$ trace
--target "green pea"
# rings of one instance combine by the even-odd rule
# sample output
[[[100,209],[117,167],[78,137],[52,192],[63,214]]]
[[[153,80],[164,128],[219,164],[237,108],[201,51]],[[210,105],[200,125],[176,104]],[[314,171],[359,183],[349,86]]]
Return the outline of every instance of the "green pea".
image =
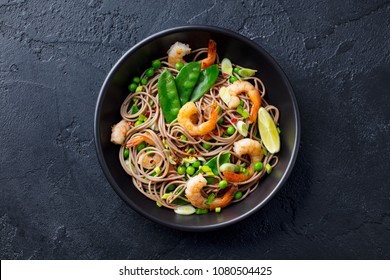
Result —
[[[234,200],[235,199],[237,200],[241,198],[243,194],[241,193],[243,192],[236,192],[234,196]]]
[[[161,67],[161,63],[160,60],[153,60],[152,63],[153,68],[157,69]]]
[[[182,67],[183,69],[184,63],[180,61],[175,64],[175,68],[179,71],[181,70]]]
[[[234,73],[238,74],[241,69],[242,68],[236,67],[235,66],[233,70],[234,72]]]
[[[154,74],[155,73],[154,68],[149,68],[148,70],[147,68],[145,75],[148,77],[152,77]]]
[[[138,77],[134,77],[133,80],[134,83],[139,84],[140,82],[140,78]]]
[[[129,157],[129,150],[127,147],[125,150],[124,148],[123,155],[125,160],[127,160]]]
[[[179,166],[177,170],[178,174],[183,175],[185,174],[186,170],[184,166]]]
[[[131,92],[135,92],[136,88],[137,88],[137,84],[135,83],[131,83],[128,87],[128,88]]]
[[[144,142],[140,143],[137,147],[137,151],[140,151],[146,147],[146,143]]]
[[[146,78],[142,78],[141,80],[141,84],[144,85],[146,85],[148,81]]]
[[[197,168],[201,165],[200,161],[196,160],[198,161],[196,161],[191,165],[195,168]]]
[[[210,149],[211,147],[211,145],[207,143],[202,143],[202,147],[206,149]]]
[[[143,122],[139,120],[137,120],[134,125],[135,127],[140,125],[144,123]]]
[[[232,135],[235,133],[235,127],[233,126],[229,126],[227,130],[227,134]]]
[[[254,170],[257,171],[261,171],[263,168],[263,163],[261,162],[255,162],[254,166]]]
[[[223,189],[227,187],[228,186],[228,182],[225,180],[221,180],[223,181],[220,181],[218,185],[219,185],[219,188]]]
[[[186,136],[183,134],[179,137],[184,141],[188,140]]]
[[[195,168],[192,166],[188,166],[186,169],[186,173],[190,175],[193,175],[195,172]]]
[[[224,122],[224,118],[223,117],[218,120],[218,124],[222,124]]]
[[[232,83],[233,83],[239,79],[235,76],[231,76],[229,80],[231,84]]]

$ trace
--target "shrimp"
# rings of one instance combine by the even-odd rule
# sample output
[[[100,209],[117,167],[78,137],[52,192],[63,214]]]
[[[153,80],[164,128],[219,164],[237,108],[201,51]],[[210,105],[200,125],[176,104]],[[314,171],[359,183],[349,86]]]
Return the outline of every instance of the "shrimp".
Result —
[[[119,123],[115,124],[112,128],[111,138],[111,142],[112,142],[119,145],[123,145],[125,140],[127,131],[130,129],[130,125],[129,124],[126,120],[122,119]]]
[[[176,43],[172,45],[169,49],[167,53],[168,55],[168,63],[174,66],[177,62],[181,62],[185,63],[183,57],[191,52],[191,49],[188,44],[184,44],[180,42],[176,42]]]
[[[188,200],[192,205],[198,208],[207,209],[213,210],[218,207],[222,208],[228,205],[233,198],[234,194],[237,190],[237,186],[231,186],[227,191],[222,197],[215,198],[210,204],[211,205],[206,205],[207,198],[203,197],[201,193],[202,188],[206,186],[207,182],[203,175],[199,174],[191,178],[186,184],[186,188],[185,193]]]
[[[198,125],[193,123],[193,119],[198,112],[196,107],[193,102],[188,102],[181,108],[178,114],[178,122],[188,131],[190,135],[195,136],[202,136],[207,134],[213,131],[217,123],[218,119],[218,112],[219,106],[215,101],[211,107],[210,117],[209,120]]]
[[[207,58],[203,59],[201,62],[201,68],[204,69],[214,64],[217,54],[216,47],[216,43],[215,41],[210,39],[208,43],[208,54]]]
[[[159,154],[153,152],[149,152],[140,156],[138,163],[139,164],[144,168],[148,169],[152,169],[155,167],[160,165],[163,159],[162,158]],[[128,148],[133,147],[143,142],[145,142],[150,145],[152,146],[156,146],[156,143],[152,140],[151,135],[149,132],[145,132],[144,134],[136,136],[127,141],[126,146]]]
[[[237,81],[227,87],[227,89],[231,97],[231,98],[228,104],[227,104],[230,109],[233,109],[238,107],[240,103],[240,99],[236,96],[242,93],[246,93],[249,97],[253,105],[252,109],[250,114],[249,123],[251,123],[255,122],[257,117],[258,111],[261,105],[261,96],[258,89],[255,88],[250,82],[244,81]]]
[[[156,143],[152,140],[151,135],[149,132],[145,132],[144,134],[138,135],[133,137],[127,141],[126,146],[128,148],[133,147],[143,142],[145,142],[150,145],[152,146],[156,146]]]
[[[254,175],[254,166],[255,162],[262,161],[263,155],[260,142],[248,138],[244,138],[234,143],[233,151],[239,156],[245,155],[246,154],[250,156],[251,160],[251,164],[247,169],[248,173],[236,173],[229,171],[223,171],[223,175],[228,181],[233,182],[242,182],[247,180]]]

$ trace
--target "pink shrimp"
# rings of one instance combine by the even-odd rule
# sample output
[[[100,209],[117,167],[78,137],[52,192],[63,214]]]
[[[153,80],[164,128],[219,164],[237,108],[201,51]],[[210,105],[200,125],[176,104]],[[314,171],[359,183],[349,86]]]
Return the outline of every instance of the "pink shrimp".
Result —
[[[227,89],[231,97],[230,101],[227,106],[231,109],[237,108],[240,103],[240,99],[236,96],[242,93],[246,93],[249,97],[251,101],[253,104],[250,115],[249,121],[250,123],[254,123],[256,121],[259,108],[260,108],[262,99],[258,89],[255,88],[250,82],[246,81],[237,81],[227,87]]]
[[[237,190],[237,186],[233,185],[227,191],[222,197],[218,197],[213,200],[210,205],[206,205],[207,198],[203,197],[201,192],[202,188],[206,186],[207,182],[203,175],[199,174],[191,178],[186,184],[186,188],[185,193],[187,198],[192,205],[198,208],[204,209],[208,209],[213,210],[218,207],[223,208],[227,206],[233,198],[235,193]]]
[[[112,142],[119,145],[123,145],[125,140],[127,131],[130,129],[130,125],[129,125],[128,121],[122,119],[119,123],[115,124],[112,128],[111,138],[111,142]]]
[[[231,182],[242,182],[247,180],[253,176],[254,172],[254,166],[255,162],[259,162],[263,159],[263,155],[260,142],[248,138],[244,138],[234,143],[233,151],[239,156],[245,155],[246,154],[250,156],[251,160],[251,164],[247,169],[248,173],[237,173],[230,171],[223,171],[223,175],[225,179]]]
[[[192,119],[198,112],[197,108],[193,102],[188,102],[181,108],[178,114],[178,122],[193,136],[200,136],[205,135],[213,131],[217,123],[218,119],[218,114],[219,106],[215,101],[212,106],[209,120],[198,125],[193,123]]]

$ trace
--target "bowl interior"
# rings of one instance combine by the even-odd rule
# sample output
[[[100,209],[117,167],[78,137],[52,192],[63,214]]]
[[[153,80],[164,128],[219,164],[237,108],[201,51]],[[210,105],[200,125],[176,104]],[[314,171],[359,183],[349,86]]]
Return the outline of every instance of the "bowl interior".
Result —
[[[114,189],[131,207],[152,220],[174,228],[193,231],[201,231],[219,228],[240,220],[262,207],[282,185],[291,170],[296,156],[299,139],[299,119],[297,105],[290,85],[285,75],[269,54],[256,44],[238,34],[217,28],[201,26],[192,26],[172,29],[159,33],[144,40],[132,48],[121,58],[108,75],[102,87],[96,108],[95,119],[95,140],[99,159],[104,172]],[[258,75],[264,83],[266,88],[266,100],[280,109],[281,151],[278,155],[279,163],[270,175],[264,177],[259,188],[244,200],[231,205],[218,214],[182,216],[176,214],[171,210],[157,207],[155,203],[144,196],[133,186],[131,178],[121,167],[118,157],[119,147],[110,142],[111,127],[121,119],[119,111],[121,104],[129,93],[127,87],[133,76],[137,76],[151,66],[151,60],[164,56],[171,45],[177,41],[189,44],[191,48],[195,49],[206,46],[209,39],[217,41],[217,51],[220,59],[227,57],[233,62],[249,68],[258,69]]]

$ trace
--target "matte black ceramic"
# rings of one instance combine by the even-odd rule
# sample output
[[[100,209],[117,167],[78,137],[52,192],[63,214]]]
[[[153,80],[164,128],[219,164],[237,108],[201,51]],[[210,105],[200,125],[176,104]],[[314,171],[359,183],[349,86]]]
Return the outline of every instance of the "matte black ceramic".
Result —
[[[236,33],[221,28],[206,26],[186,26],[166,30],[151,36],[140,42],[123,55],[109,73],[101,89],[96,106],[95,117],[95,141],[98,157],[103,170],[109,182],[120,197],[130,206],[138,212],[158,223],[177,229],[191,231],[206,231],[223,227],[237,222],[256,212],[270,200],[273,195],[282,187],[291,171],[297,155],[300,135],[300,125],[297,105],[292,88],[286,76],[274,59],[262,48],[250,40]],[[141,72],[150,67],[153,59],[164,56],[171,45],[177,41],[189,44],[192,49],[206,47],[210,38],[216,41],[218,54],[221,59],[227,57],[233,62],[251,68],[259,70],[258,75],[264,83],[267,89],[266,100],[280,109],[281,149],[279,155],[279,163],[272,173],[263,179],[259,188],[242,202],[233,204],[224,209],[221,213],[210,213],[206,215],[197,215],[183,216],[175,214],[173,210],[157,207],[155,203],[144,196],[133,186],[130,176],[122,169],[118,157],[119,146],[110,143],[111,126],[121,119],[119,111],[122,102],[128,94],[127,87],[133,76],[138,76]]]

